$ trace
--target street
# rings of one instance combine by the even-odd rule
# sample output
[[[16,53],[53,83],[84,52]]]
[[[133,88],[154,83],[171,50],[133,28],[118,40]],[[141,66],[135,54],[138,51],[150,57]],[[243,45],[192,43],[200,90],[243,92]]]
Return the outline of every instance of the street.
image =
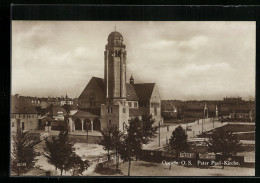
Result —
[[[167,137],[168,141],[172,134],[172,132],[179,125],[173,124],[175,125],[169,126],[169,131],[167,131],[167,127],[161,127],[160,129],[160,147],[159,144],[159,140],[158,136],[159,134],[157,134],[157,137],[150,143],[146,145],[144,145],[144,149],[151,149],[149,150],[161,148],[166,144],[166,139]],[[196,135],[199,135],[202,131],[202,119],[200,119],[199,122],[197,121],[190,123],[185,124],[181,124],[181,125],[185,131],[186,127],[186,126],[190,126],[191,130],[190,131],[186,131],[188,136],[188,138],[196,137]],[[218,121],[214,121],[214,128],[213,127],[213,120],[210,118],[206,119],[205,118],[205,123],[203,120],[203,132],[212,130],[212,129],[217,128],[223,126],[227,124],[226,122],[222,123]]]

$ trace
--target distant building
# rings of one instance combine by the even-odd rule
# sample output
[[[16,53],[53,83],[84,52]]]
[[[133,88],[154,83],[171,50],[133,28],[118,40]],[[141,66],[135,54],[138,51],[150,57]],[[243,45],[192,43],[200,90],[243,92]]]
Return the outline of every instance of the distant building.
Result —
[[[62,106],[66,104],[67,105],[73,105],[73,101],[70,97],[69,99],[66,93],[66,96],[61,98],[60,99],[60,105]]]
[[[23,97],[21,98],[20,99],[19,95],[16,95],[11,97],[11,132],[16,132],[19,130],[26,131],[37,130],[39,125],[37,111],[35,110],[35,106],[30,102]]]
[[[168,100],[163,100],[162,103],[162,115],[163,113],[165,118],[166,114],[172,113],[174,109],[171,107],[174,106],[177,110],[177,119],[188,119],[194,120],[199,118],[228,116],[232,121],[254,121],[255,109],[255,101],[248,101],[242,100],[242,98],[241,97],[233,98],[229,98],[225,97],[222,101],[209,101],[204,100],[202,101],[190,101]]]
[[[56,97],[48,97],[47,100],[48,105],[52,105],[50,104],[55,105],[61,105],[61,104],[60,100]]]

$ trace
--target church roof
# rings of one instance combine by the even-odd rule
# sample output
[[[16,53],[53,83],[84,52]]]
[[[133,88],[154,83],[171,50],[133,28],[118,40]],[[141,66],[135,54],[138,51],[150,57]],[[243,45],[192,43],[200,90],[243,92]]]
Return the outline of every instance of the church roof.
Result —
[[[114,39],[116,37],[122,38],[123,40],[123,36],[121,35],[122,34],[116,31],[113,32],[111,32],[108,37],[108,39]]]
[[[155,86],[155,83],[143,83],[141,84],[134,84],[134,88],[136,93],[140,100],[141,101],[145,101],[150,100],[151,96]]]
[[[80,110],[76,112],[73,116],[74,117],[80,118],[95,117],[101,117],[97,115],[92,113],[93,112]]]
[[[88,112],[93,114],[97,116],[100,116],[101,114],[101,108],[99,107],[94,107],[90,108],[81,108],[78,110]]]
[[[133,85],[128,83],[126,83],[126,95],[127,101],[138,101],[139,99],[135,91],[135,89]]]
[[[96,88],[97,85],[99,91],[103,93],[104,96],[104,80],[101,78],[96,77],[92,77],[91,79],[83,91],[79,97],[80,98],[84,98],[84,96],[88,94],[88,88],[93,85],[95,85],[94,89],[95,88]]]

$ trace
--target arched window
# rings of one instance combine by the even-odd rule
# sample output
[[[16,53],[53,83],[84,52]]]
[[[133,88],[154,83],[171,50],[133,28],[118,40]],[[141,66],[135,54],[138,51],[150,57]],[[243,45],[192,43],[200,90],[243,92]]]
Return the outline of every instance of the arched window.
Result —
[[[125,122],[123,122],[123,132],[125,129]]]

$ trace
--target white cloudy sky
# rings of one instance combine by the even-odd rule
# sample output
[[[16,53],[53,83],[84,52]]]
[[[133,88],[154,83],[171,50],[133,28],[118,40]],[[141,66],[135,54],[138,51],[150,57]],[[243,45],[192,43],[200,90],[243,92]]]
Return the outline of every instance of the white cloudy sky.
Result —
[[[78,97],[92,76],[103,77],[104,73],[104,53],[107,37],[116,24],[117,30],[123,35],[127,53],[127,79],[132,73],[136,83],[147,82],[156,82],[162,99],[180,99],[184,100],[195,99],[221,99],[226,96],[231,97],[241,96],[246,99],[255,96],[255,22],[190,22],[186,21],[174,22],[167,21],[163,22],[127,21],[123,22],[113,21],[100,22],[94,21],[12,21],[12,94],[35,96],[61,96],[68,92],[69,97]]]

